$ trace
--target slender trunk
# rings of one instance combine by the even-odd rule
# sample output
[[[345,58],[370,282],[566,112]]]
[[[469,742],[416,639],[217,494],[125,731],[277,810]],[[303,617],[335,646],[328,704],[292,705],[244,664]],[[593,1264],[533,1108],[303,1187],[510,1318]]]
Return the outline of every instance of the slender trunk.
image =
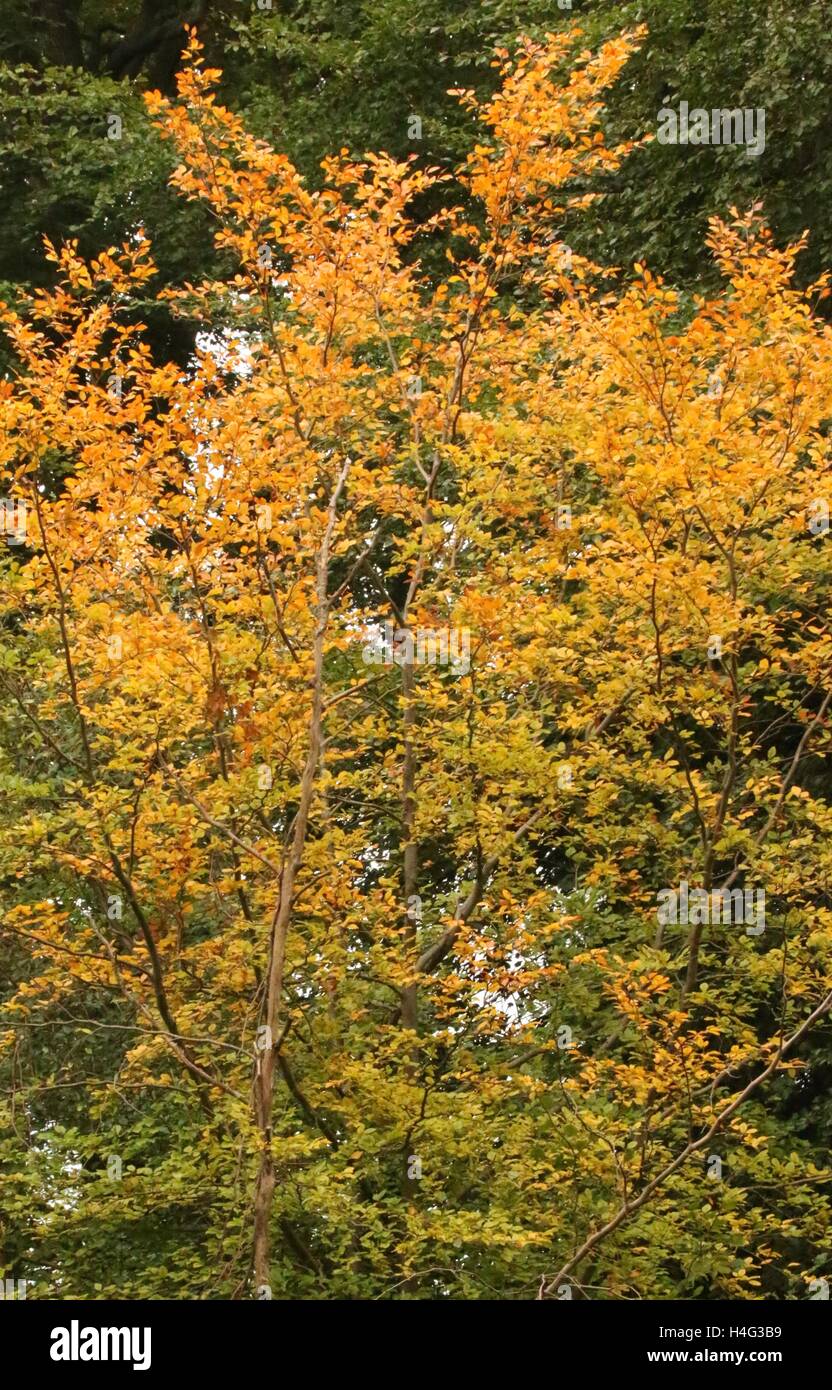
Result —
[[[415,837],[415,812],[416,808],[415,789],[416,761],[413,740],[415,728],[415,690],[414,665],[412,660],[406,660],[402,668],[402,692],[404,703],[404,762],[402,784],[402,818],[404,842],[403,859],[403,883],[405,903],[404,934],[405,957],[409,968],[415,968],[417,946],[418,914],[417,892],[418,882],[418,848]],[[404,1027],[416,1030],[418,1021],[417,985],[415,981],[404,989],[402,1000],[401,1021]]]
[[[313,704],[310,724],[309,749],[301,785],[301,792],[290,853],[284,865],[277,907],[272,922],[266,1010],[267,1044],[261,1055],[256,1081],[256,1110],[262,1145],[260,1166],[255,1193],[254,1262],[257,1286],[268,1285],[269,1257],[269,1224],[275,1179],[271,1150],[275,1060],[274,1044],[279,1027],[288,926],[290,921],[295,882],[302,861],[320,751],[322,702],[323,649],[326,620],[319,622],[315,643],[315,670]]]
[[[254,1084],[255,1117],[260,1137],[260,1160],[254,1195],[253,1259],[255,1280],[258,1291],[269,1287],[270,1267],[270,1222],[275,1183],[274,1157],[272,1151],[272,1123],[276,1053],[278,1047],[287,936],[291,917],[296,879],[303,861],[309,818],[322,751],[323,691],[325,641],[329,618],[328,580],[330,546],[337,514],[337,506],[349,468],[348,461],[343,467],[330,502],[328,521],[318,556],[316,622],[313,649],[312,703],[310,716],[307,757],[303,773],[290,850],[282,865],[278,901],[271,921],[265,1016],[265,1046],[259,1055]]]

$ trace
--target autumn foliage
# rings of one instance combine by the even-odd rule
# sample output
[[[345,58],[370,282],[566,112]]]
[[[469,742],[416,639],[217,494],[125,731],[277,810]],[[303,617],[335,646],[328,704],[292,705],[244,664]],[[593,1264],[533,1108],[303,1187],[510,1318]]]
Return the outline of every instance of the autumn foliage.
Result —
[[[832,812],[822,761],[829,750],[831,538],[815,523],[829,494],[832,334],[816,310],[826,286],[793,287],[796,246],[777,249],[755,210],[711,227],[724,289],[708,301],[681,295],[643,267],[603,270],[563,246],[557,224],[627,158],[600,134],[602,99],[641,36],[631,33],[589,54],[567,35],[498,55],[503,85],[486,105],[459,93],[481,122],[481,140],[455,175],[468,209],[414,217],[449,173],[387,158],[332,156],[319,191],[217,103],[195,38],[175,102],[154,95],[148,110],[180,160],[174,186],[210,209],[229,274],[168,295],[201,330],[188,370],[154,358],[141,322],[154,277],[147,233],[84,264],[73,245],[49,250],[55,286],[2,318],[19,368],[0,388],[0,445],[5,494],[27,502],[27,541],[5,551],[0,616],[2,975],[0,1138],[6,1272],[34,1277],[42,1297],[325,1298],[802,1297],[832,1257],[828,1154],[810,1108],[830,1068]],[[766,890],[766,926],[657,922],[657,893],[680,884]],[[372,659],[385,623],[400,632],[467,633],[466,664]],[[440,237],[449,244],[447,276],[438,283],[421,270],[422,248]]]

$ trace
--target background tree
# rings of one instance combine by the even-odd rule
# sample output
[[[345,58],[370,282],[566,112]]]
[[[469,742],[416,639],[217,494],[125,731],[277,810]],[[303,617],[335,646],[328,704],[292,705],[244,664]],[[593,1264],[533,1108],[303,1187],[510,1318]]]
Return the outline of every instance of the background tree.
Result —
[[[5,488],[28,504],[26,544],[8,545],[2,594],[2,831],[4,1271],[53,1296],[250,1296],[265,1287],[284,1297],[805,1297],[829,1266],[828,1144],[806,1103],[823,1079],[830,1032],[829,802],[821,766],[829,744],[828,449],[831,332],[814,311],[827,289],[794,284],[799,243],[781,250],[752,215],[714,223],[709,237],[722,288],[691,303],[641,265],[621,279],[564,246],[559,231],[598,174],[616,174],[629,150],[600,137],[601,102],[638,42],[628,34],[582,54],[563,35],[504,54],[494,98],[457,94],[480,136],[455,175],[464,202],[421,216],[445,175],[385,156],[329,158],[318,189],[218,102],[195,40],[176,98],[150,97],[151,114],[178,157],[174,189],[211,210],[217,259],[234,272],[159,294],[205,328],[188,368],[167,360],[136,318],[154,272],[145,235],[86,260],[75,245],[50,251],[54,284],[3,315],[15,372],[0,394]],[[682,884],[766,892],[766,922],[657,921],[657,895]],[[426,634],[469,634],[455,661],[424,658]],[[441,283],[418,262],[436,231],[453,258]],[[385,621],[399,630],[397,659],[377,659]]]
[[[799,268],[800,283],[809,283],[831,258],[828,142],[832,125],[825,39],[827,8],[794,0],[748,7],[714,0],[575,0],[570,9],[547,0],[383,0],[345,5],[338,0],[277,0],[268,8],[243,0],[122,0],[116,5],[89,0],[33,6],[0,0],[6,42],[0,66],[0,281],[8,298],[16,285],[44,284],[39,237],[77,237],[82,255],[93,256],[102,245],[119,244],[140,224],[151,232],[161,281],[171,286],[230,268],[215,257],[208,219],[195,205],[186,214],[167,188],[170,163],[142,111],[141,93],[150,88],[171,94],[186,22],[197,24],[211,61],[223,68],[222,100],[241,113],[252,132],[285,152],[314,185],[321,184],[320,160],[344,146],[357,158],[372,149],[452,169],[466,155],[475,133],[469,114],[447,93],[450,87],[474,87],[483,100],[494,91],[493,48],[524,32],[537,39],[578,21],[594,44],[635,23],[646,23],[649,37],[609,101],[606,120],[610,143],[654,131],[662,105],[766,108],[768,145],[758,160],[738,148],[646,145],[618,178],[603,181],[610,193],[591,219],[566,224],[568,244],[608,264],[630,265],[640,258],[681,286],[717,282],[701,251],[710,217],[760,200],[780,241],[794,240],[809,226],[813,236]],[[159,304],[142,305],[161,359],[187,360],[198,326],[171,320]],[[413,214],[424,219],[462,193],[453,183],[424,193]],[[444,243],[425,266],[439,276]]]

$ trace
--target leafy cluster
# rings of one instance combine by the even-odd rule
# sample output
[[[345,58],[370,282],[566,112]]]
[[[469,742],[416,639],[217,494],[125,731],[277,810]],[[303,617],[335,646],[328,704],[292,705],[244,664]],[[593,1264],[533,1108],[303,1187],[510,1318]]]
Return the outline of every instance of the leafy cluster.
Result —
[[[828,1074],[830,983],[829,619],[832,543],[823,528],[832,394],[832,334],[817,310],[827,284],[795,282],[799,240],[782,250],[753,214],[712,221],[709,238],[720,288],[689,300],[640,263],[623,278],[563,244],[563,221],[592,206],[590,187],[641,155],[603,138],[603,99],[645,35],[633,30],[586,50],[562,32],[500,52],[493,96],[456,92],[477,137],[453,174],[391,155],[328,157],[318,186],[222,105],[194,34],[176,96],[149,95],[149,112],[176,161],[173,190],[212,220],[214,270],[158,292],[158,304],[201,326],[191,356],[165,358],[144,319],[155,267],[142,229],[90,259],[73,243],[49,251],[51,283],[2,312],[12,371],[0,387],[0,462],[8,495],[26,502],[27,536],[2,556],[0,679],[0,861],[2,1267],[46,1297],[540,1298],[551,1297],[801,1297],[830,1266],[829,1109],[815,1104]],[[657,894],[681,884],[766,891],[766,925],[657,921]],[[408,660],[379,641],[440,634],[465,660]],[[441,276],[420,255],[436,236],[448,250]]]

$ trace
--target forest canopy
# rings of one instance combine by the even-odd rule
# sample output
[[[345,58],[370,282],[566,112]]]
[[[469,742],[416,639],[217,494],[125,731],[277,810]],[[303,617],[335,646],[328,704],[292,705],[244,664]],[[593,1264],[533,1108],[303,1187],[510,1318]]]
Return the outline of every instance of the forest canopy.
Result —
[[[750,42],[739,19],[727,41],[686,3],[521,6],[402,0],[353,7],[307,4],[106,10],[79,3],[23,14],[0,71],[0,163],[24,196],[0,221],[2,271],[0,729],[0,1273],[45,1299],[804,1299],[829,1296],[832,1033],[829,438],[832,398],[824,170],[811,151],[819,125],[775,137],[795,89],[769,94],[774,66],[798,65],[818,35],[812,7],[772,6]],[[660,143],[655,119],[690,93],[690,108],[766,108],[764,150]]]

